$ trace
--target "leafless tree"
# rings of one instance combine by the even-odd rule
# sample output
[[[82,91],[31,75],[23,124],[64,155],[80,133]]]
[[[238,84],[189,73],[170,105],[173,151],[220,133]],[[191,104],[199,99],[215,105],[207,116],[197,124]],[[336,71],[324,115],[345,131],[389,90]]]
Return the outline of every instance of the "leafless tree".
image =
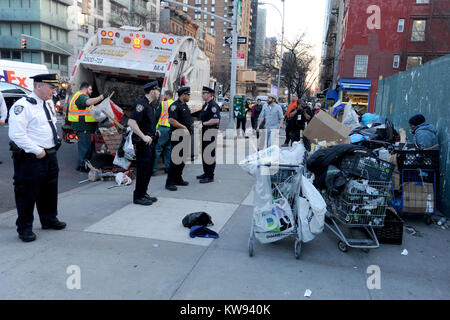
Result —
[[[219,70],[213,72],[212,75],[223,87],[222,89],[222,93],[225,97],[225,93],[226,95],[230,89],[230,72],[226,70]]]
[[[113,24],[121,26],[127,25],[125,26],[131,26],[141,28],[145,30],[148,29],[148,23],[157,20],[157,15],[148,11],[142,11],[138,13],[133,10],[129,11],[128,9],[124,8],[120,8],[118,12],[116,10],[114,20],[109,21]]]
[[[285,40],[284,47],[286,50],[283,56],[283,60],[281,70],[281,84],[287,88],[289,92],[288,97],[288,101],[290,101],[290,95],[295,92],[299,97],[303,97],[307,91],[311,89],[312,84],[317,80],[317,74],[312,72],[313,66],[315,59],[311,53],[312,46],[304,41],[305,34],[302,34],[295,40],[291,42]],[[275,51],[263,57],[261,65],[264,71],[272,75],[275,80],[278,78],[280,53]]]

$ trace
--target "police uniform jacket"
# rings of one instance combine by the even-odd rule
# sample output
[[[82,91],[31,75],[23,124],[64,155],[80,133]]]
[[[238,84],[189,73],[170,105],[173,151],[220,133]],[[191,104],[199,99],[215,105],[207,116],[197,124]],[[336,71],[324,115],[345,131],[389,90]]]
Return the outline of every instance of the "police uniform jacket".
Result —
[[[156,134],[156,123],[155,118],[154,109],[152,105],[145,96],[136,101],[132,106],[132,111],[129,119],[135,120],[143,134],[151,137]],[[133,134],[133,138],[136,142],[141,139],[135,134]]]
[[[169,109],[169,118],[172,118],[176,120],[182,125],[186,126],[189,131],[191,134],[193,133],[192,122],[191,112],[187,104],[183,103],[178,99],[173,103]],[[170,127],[171,132],[180,128],[177,128],[173,126]]]
[[[213,100],[209,102],[204,104],[202,108],[200,119],[201,119],[202,123],[204,123],[212,119],[219,119],[220,121],[220,108],[218,104]],[[205,127],[208,128],[213,128],[218,129],[219,125],[217,124],[215,125]]]
[[[48,121],[44,107],[48,109],[52,121],[56,128],[56,114],[54,108],[48,101],[44,103],[33,91],[29,96],[19,99],[11,108],[9,112],[9,137],[16,145],[27,153],[38,155],[42,152],[42,149],[49,149],[55,147],[55,145],[53,133]]]

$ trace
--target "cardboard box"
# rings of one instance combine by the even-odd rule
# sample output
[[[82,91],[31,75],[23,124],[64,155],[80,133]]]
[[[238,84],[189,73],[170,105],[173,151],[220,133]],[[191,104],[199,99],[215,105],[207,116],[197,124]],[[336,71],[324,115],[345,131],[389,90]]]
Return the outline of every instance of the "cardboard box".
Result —
[[[434,187],[432,183],[427,183],[405,182],[403,185],[403,212],[410,213],[418,213],[422,214],[426,212],[427,207],[428,195],[431,195],[431,204],[434,210]]]
[[[303,135],[313,142],[318,141],[336,142],[337,144],[341,144],[350,143],[349,135],[352,130],[341,123],[325,112],[320,112],[314,116],[314,117],[308,125]]]

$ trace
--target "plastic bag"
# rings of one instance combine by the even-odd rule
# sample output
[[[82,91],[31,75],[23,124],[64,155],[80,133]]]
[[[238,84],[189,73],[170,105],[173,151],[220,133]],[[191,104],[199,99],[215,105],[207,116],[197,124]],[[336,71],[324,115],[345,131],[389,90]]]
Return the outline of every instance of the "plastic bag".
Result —
[[[308,200],[302,197],[298,197],[298,211],[297,215],[298,219],[298,228],[297,233],[302,242],[307,243],[315,238],[315,234],[311,232],[310,223],[312,220],[313,213],[309,204]]]
[[[292,147],[289,149],[285,149],[280,152],[280,162],[281,164],[294,165],[301,165],[303,162],[304,157],[306,150],[302,142],[294,142]]]
[[[115,180],[118,185],[130,185],[132,183],[132,179],[125,174],[121,172],[120,172],[116,174]]]
[[[309,180],[305,178],[302,179],[302,193],[304,197],[308,200],[312,210],[313,215],[309,223],[311,232],[314,234],[318,234],[323,231],[324,225],[325,215],[327,211],[327,206],[322,196],[319,192]]]
[[[351,102],[350,102],[345,106],[344,113],[342,123],[348,127],[353,130],[354,129],[360,127],[359,118],[357,114],[353,108]]]
[[[187,215],[183,218],[182,222],[183,226],[187,228],[191,228],[193,226],[210,226],[214,225],[212,221],[211,216],[205,212],[195,212]]]
[[[128,160],[132,161],[136,160],[136,156],[134,146],[132,140],[132,135],[133,133],[130,128],[126,140],[124,146],[123,145],[124,157]]]
[[[243,170],[252,175],[255,176],[257,171],[258,165],[263,164],[275,164],[279,163],[280,159],[280,148],[275,145],[248,156],[243,160],[239,164]]]
[[[130,167],[131,163],[131,162],[124,157],[122,157],[122,158],[118,156],[118,154],[117,152],[113,161],[113,164],[123,168],[127,170]]]

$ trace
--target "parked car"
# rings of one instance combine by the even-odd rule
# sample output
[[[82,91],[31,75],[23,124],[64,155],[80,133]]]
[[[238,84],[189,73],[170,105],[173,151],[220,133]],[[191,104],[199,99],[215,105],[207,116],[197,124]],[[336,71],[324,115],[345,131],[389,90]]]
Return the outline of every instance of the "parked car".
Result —
[[[8,115],[7,120],[9,116],[9,110],[14,103],[21,98],[26,96],[31,93],[31,91],[19,85],[7,82],[1,82],[0,80],[0,90],[2,93],[5,100],[8,111]]]

